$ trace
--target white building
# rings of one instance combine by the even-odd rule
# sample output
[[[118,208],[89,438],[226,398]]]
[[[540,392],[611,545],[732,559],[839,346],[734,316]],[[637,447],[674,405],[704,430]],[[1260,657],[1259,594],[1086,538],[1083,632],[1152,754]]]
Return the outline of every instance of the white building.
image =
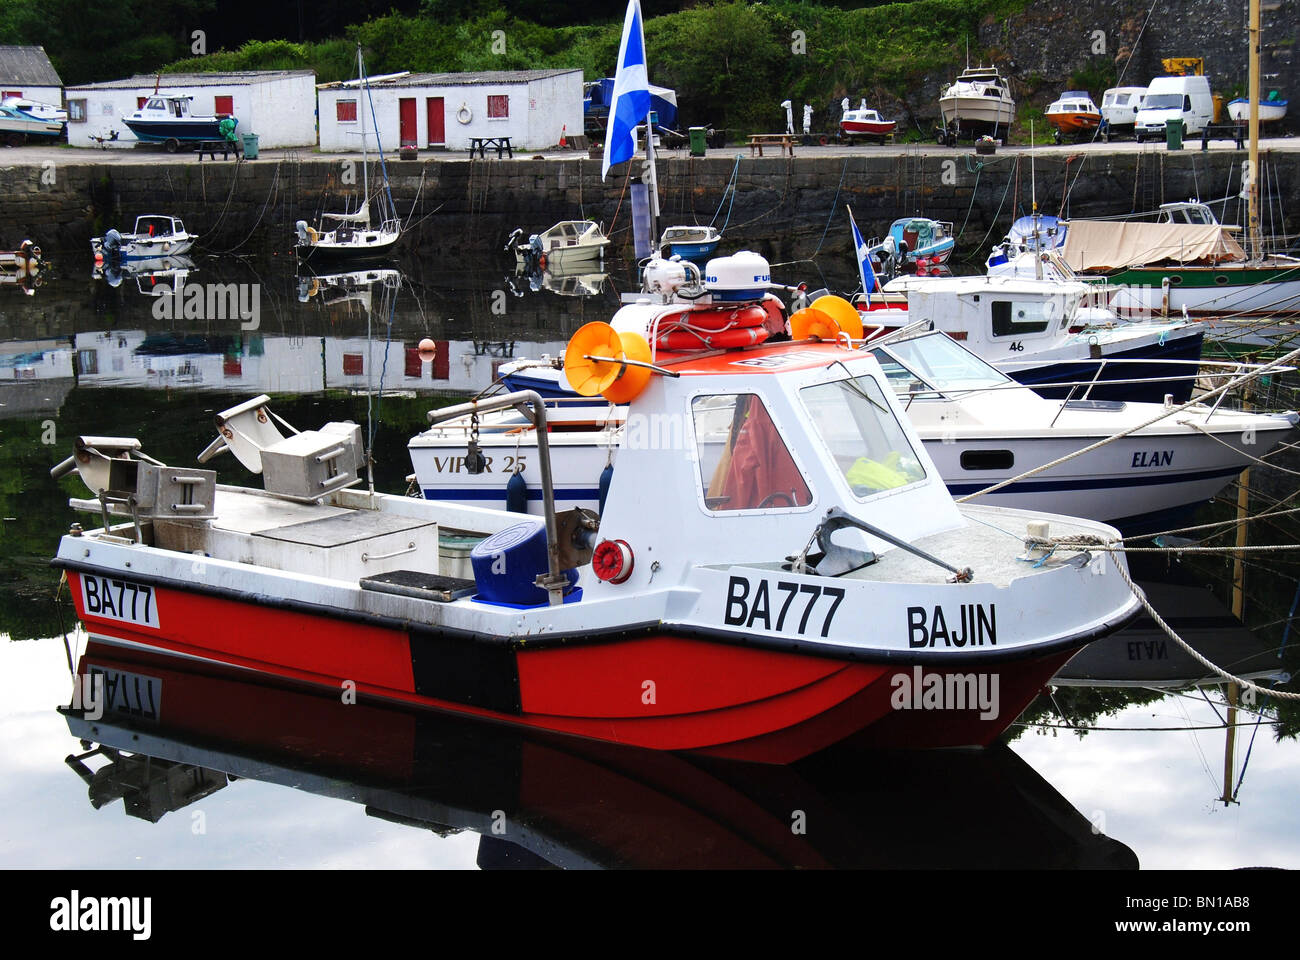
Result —
[[[471,138],[510,137],[513,149],[536,150],[557,144],[563,135],[577,136],[583,133],[583,76],[581,70],[544,70],[392,75],[369,78],[373,110],[356,80],[319,85],[318,92],[320,116],[320,149],[327,152],[361,151],[362,108],[368,149],[376,149],[375,130],[385,151],[393,154],[403,144],[459,150],[469,149]]]
[[[65,93],[69,111],[68,138],[71,146],[99,146],[101,137],[109,147],[133,147],[139,142],[123,122],[153,94],[191,96],[191,114],[202,116],[230,114],[238,120],[237,134],[257,133],[260,148],[314,146],[316,141],[315,120],[315,73],[307,70],[289,71],[249,71],[225,73],[182,73],[158,75],[146,75],[67,88]],[[115,131],[118,139],[108,140]]]
[[[0,99],[18,97],[56,106],[62,106],[63,85],[42,46],[0,46]]]

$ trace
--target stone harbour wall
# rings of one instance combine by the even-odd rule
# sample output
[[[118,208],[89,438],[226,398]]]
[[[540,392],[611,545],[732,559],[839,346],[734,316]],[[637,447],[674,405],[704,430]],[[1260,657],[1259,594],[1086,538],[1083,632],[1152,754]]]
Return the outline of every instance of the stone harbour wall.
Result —
[[[846,253],[850,244],[844,208],[850,205],[864,236],[879,235],[898,217],[917,215],[953,222],[960,235],[957,258],[980,255],[1003,235],[1013,216],[1030,213],[1035,193],[1040,213],[1095,217],[1149,210],[1168,200],[1231,198],[1216,209],[1225,222],[1242,222],[1238,201],[1244,152],[1220,149],[1203,153],[1195,140],[1190,149],[1111,152],[1101,145],[1036,153],[1004,148],[992,157],[927,145],[892,154],[818,155],[818,148],[803,148],[797,157],[666,157],[659,164],[662,223],[714,223],[726,226],[727,246],[746,245],[779,262]],[[361,172],[344,161],[321,159],[292,160],[267,158],[252,162],[13,165],[0,168],[0,249],[12,249],[28,236],[48,250],[87,251],[88,239],[111,227],[129,230],[140,213],[179,215],[200,238],[198,252],[250,255],[291,255],[295,220],[316,224],[322,211],[356,208]],[[399,215],[409,224],[406,251],[422,257],[501,248],[512,229],[536,232],[563,218],[601,220],[621,248],[631,254],[631,192],[626,168],[618,168],[602,183],[598,159],[504,160],[424,159],[389,163],[393,195]],[[1300,190],[1300,152],[1263,153],[1265,183],[1284,211],[1294,211]],[[1276,213],[1264,229],[1281,234],[1285,225]]]

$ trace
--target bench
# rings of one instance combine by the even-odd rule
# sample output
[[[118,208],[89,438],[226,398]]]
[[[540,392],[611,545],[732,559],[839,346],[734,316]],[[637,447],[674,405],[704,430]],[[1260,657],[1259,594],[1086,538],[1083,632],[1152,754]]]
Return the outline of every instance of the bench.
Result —
[[[220,140],[204,140],[197,143],[198,156],[199,162],[203,161],[205,152],[215,161],[217,152],[221,153],[223,160],[228,158],[232,151],[237,159],[242,155],[241,141]]]
[[[1201,150],[1208,150],[1210,139],[1230,139],[1234,141],[1236,149],[1244,149],[1249,126],[1245,123],[1232,122],[1225,124],[1206,124],[1201,133]]]
[[[749,144],[751,151],[751,156],[763,156],[763,146],[779,146],[784,154],[787,150],[790,156],[794,157],[794,148],[797,137],[791,134],[754,134],[749,137]]]
[[[504,153],[513,159],[513,154],[510,136],[500,137],[470,137],[470,154],[471,158],[477,153],[480,158],[486,159],[486,149],[495,148],[498,159],[502,159]]]

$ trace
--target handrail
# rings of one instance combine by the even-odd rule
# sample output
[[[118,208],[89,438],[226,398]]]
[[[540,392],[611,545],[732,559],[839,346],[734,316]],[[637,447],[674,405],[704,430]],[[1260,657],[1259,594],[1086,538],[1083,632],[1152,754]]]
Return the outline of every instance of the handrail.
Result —
[[[467,416],[478,415],[508,408],[516,408],[528,415],[524,405],[531,407],[531,415],[536,431],[543,490],[543,503],[548,553],[548,573],[537,577],[534,584],[547,591],[550,605],[562,605],[564,592],[569,580],[560,571],[559,548],[545,402],[536,391],[528,390],[509,393],[429,411],[426,419],[432,425]]]

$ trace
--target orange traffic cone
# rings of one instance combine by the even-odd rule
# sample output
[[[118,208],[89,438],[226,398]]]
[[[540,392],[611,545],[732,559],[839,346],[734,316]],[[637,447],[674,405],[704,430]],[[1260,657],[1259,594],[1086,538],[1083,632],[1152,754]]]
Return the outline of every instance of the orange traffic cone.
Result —
[[[562,134],[558,145],[562,148],[567,148],[567,125],[562,125]]]

